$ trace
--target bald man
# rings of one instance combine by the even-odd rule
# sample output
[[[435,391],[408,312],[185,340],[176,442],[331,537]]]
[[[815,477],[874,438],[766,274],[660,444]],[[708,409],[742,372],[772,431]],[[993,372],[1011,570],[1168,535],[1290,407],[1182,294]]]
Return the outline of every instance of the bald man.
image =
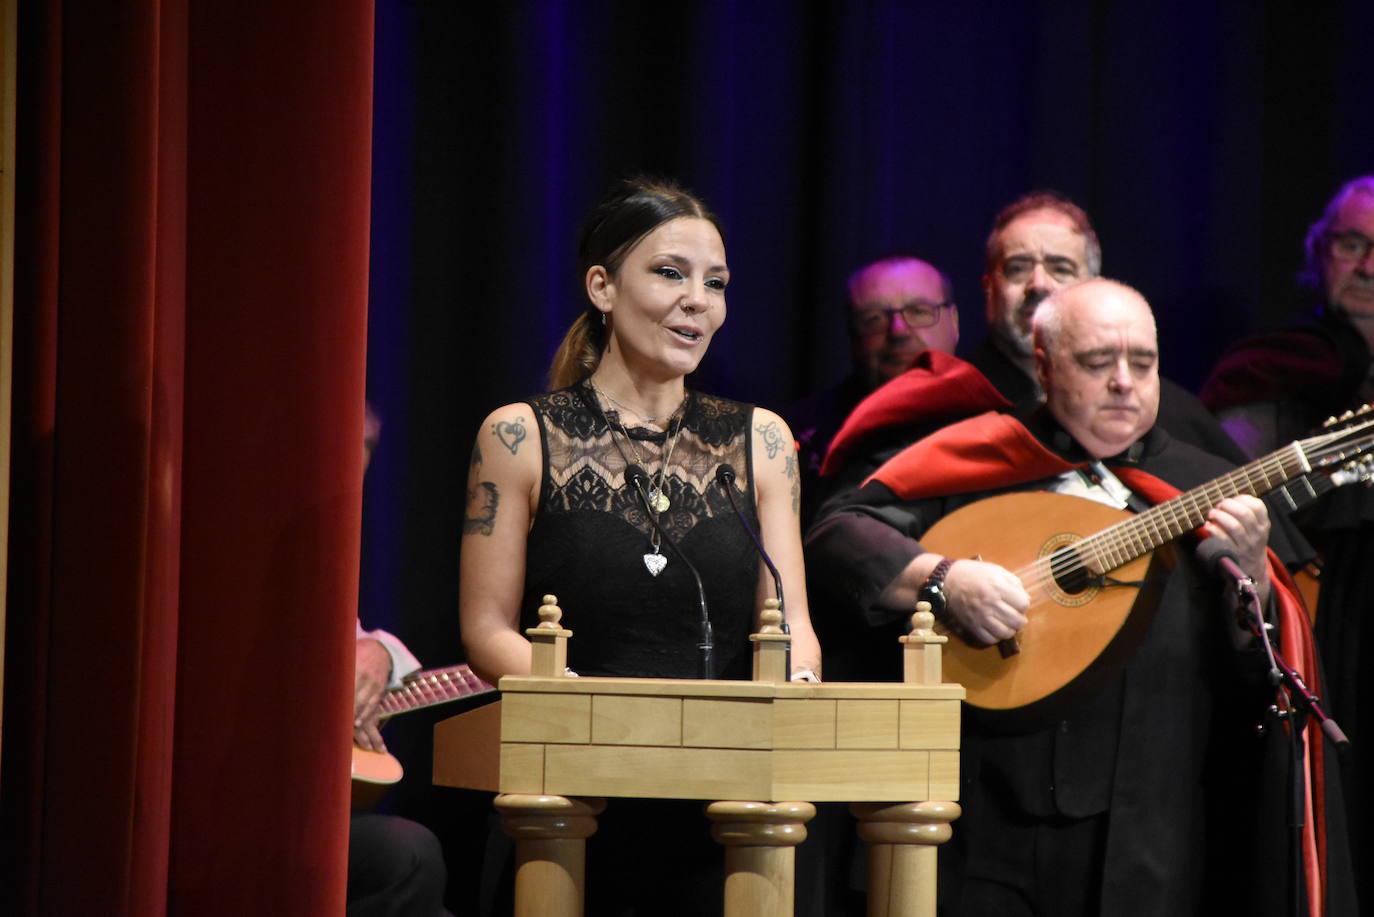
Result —
[[[961,763],[963,817],[955,825],[953,846],[941,855],[941,895],[951,914],[1201,914],[1225,906],[1243,912],[1285,901],[1287,837],[1261,828],[1255,810],[1234,811],[1241,784],[1283,764],[1283,749],[1271,763],[1248,732],[1274,698],[1262,679],[1264,660],[1254,641],[1237,627],[1220,584],[1207,577],[1186,542],[1151,565],[1137,601],[1144,616],[1138,644],[1090,685],[1077,682],[1057,705],[1016,721],[967,707]],[[829,512],[808,538],[808,559],[816,579],[832,581],[863,608],[871,624],[904,621],[919,598],[929,601],[954,639],[982,647],[1013,638],[1036,622],[1030,597],[1017,575],[990,560],[943,556],[920,542],[934,523],[995,493],[1046,491],[1131,512],[1222,476],[1231,466],[1222,459],[1174,439],[1156,425],[1159,407],[1158,341],[1152,311],[1140,293],[1111,280],[1095,279],[1052,292],[1034,311],[1032,358],[1045,403],[1016,416],[989,411],[950,425],[898,454],[858,491],[851,505]],[[1220,500],[1206,512],[1203,533],[1227,546],[1249,573],[1271,614],[1279,604],[1266,555],[1269,521],[1263,501],[1242,495]],[[894,564],[891,549],[867,555],[861,544],[875,518],[892,532],[887,546],[906,544],[905,560]],[[1022,532],[1031,548],[1042,542],[1035,517],[1002,514],[986,530]],[[978,492],[962,492],[969,480],[981,481]]]

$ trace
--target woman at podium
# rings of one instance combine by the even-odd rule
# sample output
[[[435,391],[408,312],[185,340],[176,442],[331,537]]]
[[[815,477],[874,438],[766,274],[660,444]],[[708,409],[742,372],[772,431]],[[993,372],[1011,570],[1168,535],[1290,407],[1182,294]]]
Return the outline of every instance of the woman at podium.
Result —
[[[496,409],[481,424],[470,462],[461,564],[461,628],[470,665],[493,684],[503,675],[529,673],[531,648],[522,631],[536,624],[541,596],[555,593],[574,638],[569,644],[569,667],[578,674],[600,676],[749,678],[750,642],[764,599],[774,594],[774,583],[730,501],[733,496],[780,572],[793,648],[792,675],[810,677],[820,672],[820,651],[807,612],[798,517],[799,481],[794,441],[783,419],[768,410],[690,390],[685,384],[724,322],[729,271],[717,221],[695,196],[670,184],[638,179],[621,183],[593,209],[583,228],[578,249],[587,302],[553,359],[549,393]]]
[[[729,272],[718,222],[695,196],[670,184],[639,179],[621,183],[593,209],[582,230],[578,250],[587,306],[568,331],[550,367],[550,392],[499,408],[484,419],[470,462],[461,563],[461,628],[470,666],[488,680],[531,671],[531,648],[523,630],[535,626],[543,594],[555,594],[569,630],[568,667],[583,676],[748,679],[751,671],[751,634],[775,586],[732,499],[778,569],[792,641],[791,678],[815,680],[820,674],[820,650],[807,611],[798,513],[800,488],[794,441],[785,421],[771,411],[688,389],[685,382],[724,323]],[[703,916],[721,912],[722,853],[697,802],[616,799],[601,819],[588,847],[587,914]]]

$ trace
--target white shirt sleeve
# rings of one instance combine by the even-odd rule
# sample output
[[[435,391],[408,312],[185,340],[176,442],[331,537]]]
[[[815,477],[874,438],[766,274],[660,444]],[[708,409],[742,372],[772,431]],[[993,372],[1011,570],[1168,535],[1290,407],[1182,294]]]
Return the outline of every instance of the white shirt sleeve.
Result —
[[[400,687],[404,678],[421,669],[421,663],[405,646],[398,638],[383,630],[364,631],[360,619],[356,623],[356,639],[370,638],[378,641],[388,652],[392,661],[390,682],[388,688]]]

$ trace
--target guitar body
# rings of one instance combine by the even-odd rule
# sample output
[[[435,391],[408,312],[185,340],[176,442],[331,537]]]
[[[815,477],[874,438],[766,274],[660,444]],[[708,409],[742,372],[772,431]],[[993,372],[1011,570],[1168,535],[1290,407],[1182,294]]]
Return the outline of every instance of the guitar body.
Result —
[[[1140,628],[1127,628],[1152,556],[1147,553],[1110,571],[1107,584],[1071,584],[1068,591],[1041,564],[1042,575],[1027,569],[1093,533],[1129,518],[1133,514],[1080,497],[1041,492],[1000,495],[968,505],[946,516],[920,539],[926,548],[952,558],[975,558],[999,564],[1020,576],[1032,602],[1026,626],[1016,639],[1021,651],[1005,659],[997,647],[974,647],[953,634],[945,646],[942,669],[946,678],[964,685],[969,705],[991,710],[1010,710],[1025,707],[1065,690],[1095,664],[1107,665],[1120,655],[1121,643]]]
[[[391,785],[400,781],[404,774],[402,766],[398,760],[389,753],[366,750],[354,745],[352,749],[352,779],[356,782],[378,785]]]
[[[371,809],[379,803],[389,787],[399,782],[404,773],[401,762],[389,753],[369,751],[354,745],[352,749],[352,776],[350,796],[351,808],[355,810]]]

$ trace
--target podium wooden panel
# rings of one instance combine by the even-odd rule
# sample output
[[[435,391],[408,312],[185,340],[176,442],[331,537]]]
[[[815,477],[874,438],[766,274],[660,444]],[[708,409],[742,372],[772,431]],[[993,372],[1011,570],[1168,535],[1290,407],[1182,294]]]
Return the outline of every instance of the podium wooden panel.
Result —
[[[934,915],[934,846],[949,837],[949,821],[957,817],[961,685],[939,683],[938,638],[918,612],[916,629],[906,642],[908,682],[807,684],[773,680],[738,681],[536,676],[501,678],[502,701],[440,722],[435,728],[435,784],[499,792],[497,807],[544,842],[559,831],[528,828],[538,818],[557,825],[580,797],[579,828],[559,834],[567,872],[561,904],[551,904],[547,889],[520,888],[522,872],[517,873],[516,915],[580,915],[585,821],[594,818],[603,797],[709,799],[714,836],[727,847],[726,917],[783,917],[792,913],[792,861],[816,802],[839,801],[871,804],[861,811],[861,833],[874,847],[870,915]],[[777,676],[778,666],[760,660],[755,671]],[[778,642],[758,640],[756,653],[773,652]],[[560,628],[543,628],[559,641],[571,635]],[[549,864],[543,864],[540,882],[548,883]],[[526,852],[516,854],[520,865],[532,862]],[[554,648],[544,655],[555,660],[563,655]]]

